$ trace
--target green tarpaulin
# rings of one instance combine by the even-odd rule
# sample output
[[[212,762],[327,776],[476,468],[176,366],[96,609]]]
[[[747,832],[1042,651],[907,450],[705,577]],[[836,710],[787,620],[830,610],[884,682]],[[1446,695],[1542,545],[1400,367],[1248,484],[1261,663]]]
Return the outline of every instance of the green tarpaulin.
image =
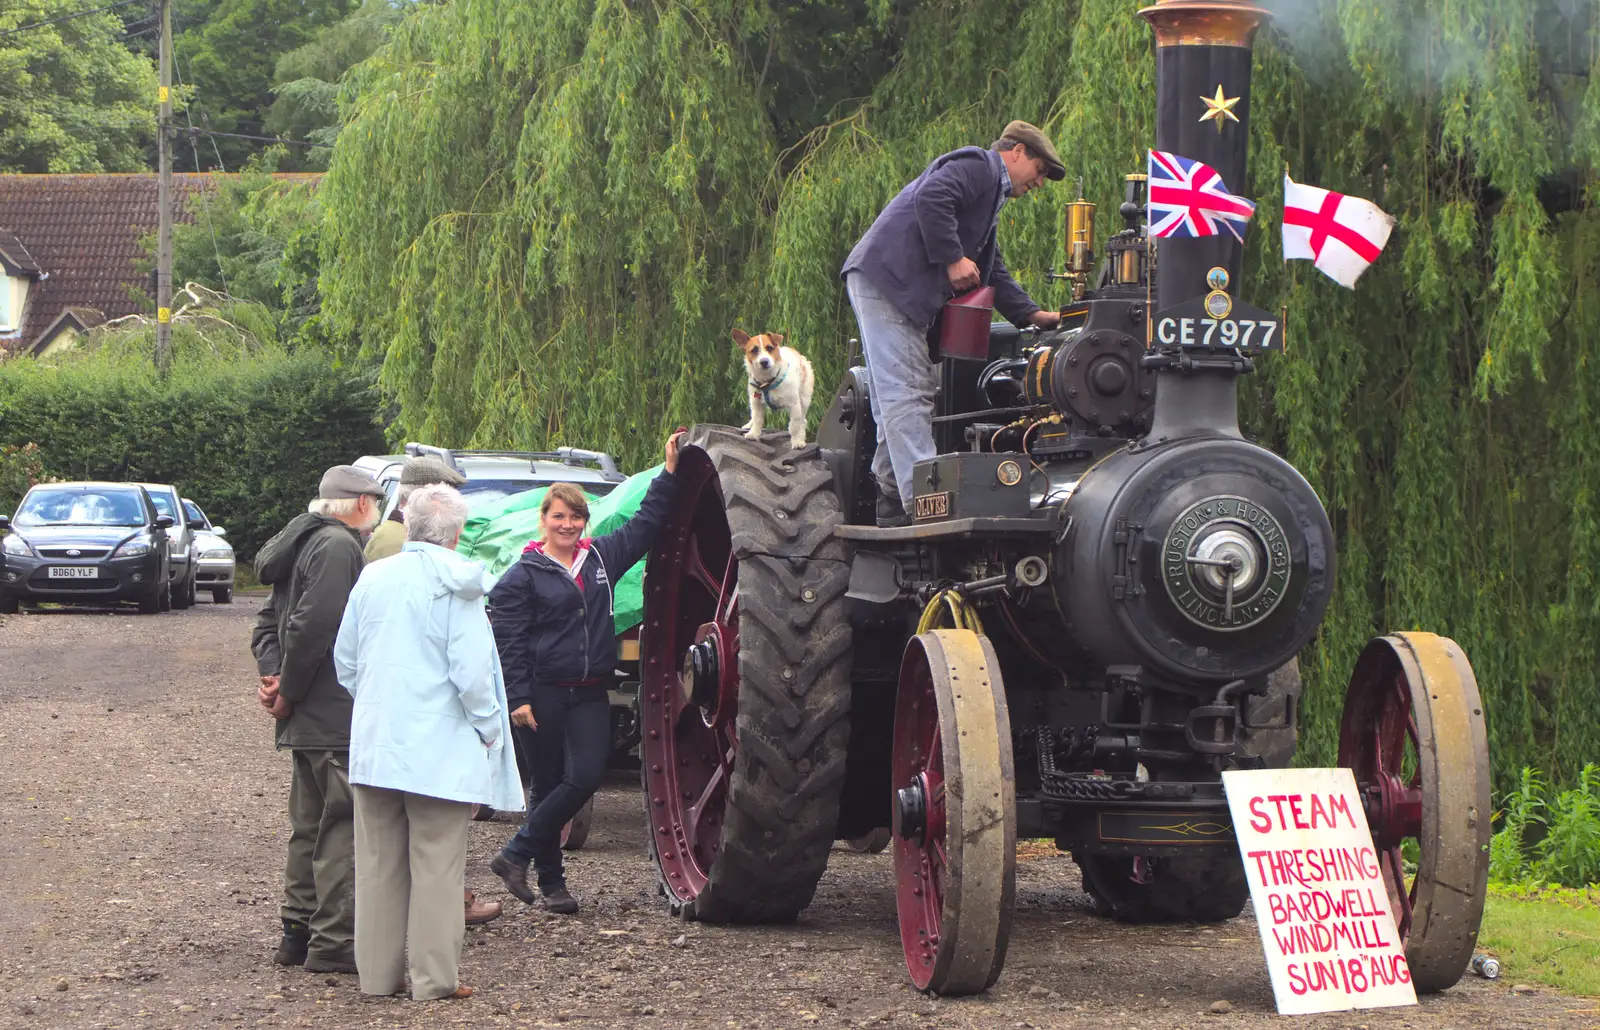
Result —
[[[540,507],[547,488],[539,488],[514,495],[475,513],[468,519],[457,547],[458,552],[482,563],[496,578],[518,560],[527,544],[540,534]],[[589,495],[590,517],[587,533],[591,536],[601,536],[614,530],[638,511],[650,483],[663,467],[659,465],[630,477],[603,497]],[[642,560],[624,574],[614,588],[614,619],[616,633],[620,634],[642,623],[644,562]]]

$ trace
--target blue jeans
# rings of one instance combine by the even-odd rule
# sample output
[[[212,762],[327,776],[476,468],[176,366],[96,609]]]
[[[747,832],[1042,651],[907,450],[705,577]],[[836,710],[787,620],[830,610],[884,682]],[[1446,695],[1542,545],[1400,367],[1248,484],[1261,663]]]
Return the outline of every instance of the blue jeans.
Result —
[[[533,788],[524,825],[504,847],[505,856],[521,865],[533,863],[541,893],[565,886],[560,838],[563,827],[578,813],[600,786],[610,752],[610,707],[608,693],[603,685],[576,687],[534,686],[532,705],[537,728],[534,734],[533,763]]]
[[[917,327],[868,279],[857,271],[846,275],[846,289],[860,329],[863,354],[871,379],[870,404],[877,428],[877,445],[871,469],[882,494],[904,505],[909,499],[915,463],[937,456],[932,429],[938,369],[929,359],[925,331]]]

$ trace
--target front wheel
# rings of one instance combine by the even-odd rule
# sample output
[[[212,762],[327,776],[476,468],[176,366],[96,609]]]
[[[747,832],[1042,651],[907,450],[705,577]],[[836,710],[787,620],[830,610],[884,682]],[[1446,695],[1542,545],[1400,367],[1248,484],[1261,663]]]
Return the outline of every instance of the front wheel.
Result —
[[[1008,710],[996,654],[988,639],[970,630],[937,630],[919,635],[908,644],[902,663],[896,700],[892,758],[897,910],[905,961],[914,986],[941,995],[977,994],[994,984],[1003,969],[1014,909],[1016,832],[1015,779]]]
[[[18,598],[10,596],[0,595],[0,614],[17,614],[19,610],[19,602]]]
[[[158,586],[138,600],[138,613],[146,615],[157,614],[164,610],[162,606],[164,587]]]
[[[1492,808],[1486,727],[1476,677],[1462,648],[1453,640],[1423,631],[1377,637],[1364,648],[1351,675],[1341,727],[1338,762],[1354,772],[1389,892],[1398,934],[1404,939],[1407,962],[1417,993],[1434,993],[1454,985],[1466,971],[1473,954],[1485,904]],[[1414,875],[1408,880],[1401,848],[1407,840],[1415,841],[1418,857]]]
[[[185,610],[194,603],[194,597],[192,581],[187,576],[172,587],[172,608],[179,610]]]
[[[233,587],[229,587],[217,588],[212,591],[213,601],[217,604],[231,604],[233,601]]]

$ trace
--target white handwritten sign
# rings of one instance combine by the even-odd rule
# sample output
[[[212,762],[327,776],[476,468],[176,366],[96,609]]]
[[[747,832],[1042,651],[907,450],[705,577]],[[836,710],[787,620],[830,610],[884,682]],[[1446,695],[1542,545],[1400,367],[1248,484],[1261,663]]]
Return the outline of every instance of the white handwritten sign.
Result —
[[[1298,1014],[1416,1004],[1415,992],[1389,902],[1389,895],[1352,774],[1347,768],[1227,771],[1223,776],[1279,1013]]]

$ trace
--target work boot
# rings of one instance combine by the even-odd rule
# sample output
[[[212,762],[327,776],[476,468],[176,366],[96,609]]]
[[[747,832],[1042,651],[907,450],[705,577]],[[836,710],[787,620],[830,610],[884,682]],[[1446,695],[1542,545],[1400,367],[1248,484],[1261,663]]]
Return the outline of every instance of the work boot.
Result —
[[[310,935],[308,925],[298,920],[282,918],[283,935],[279,945],[273,955],[273,960],[276,964],[288,966],[302,965],[306,961]]]
[[[485,902],[479,902],[471,891],[467,889],[464,893],[464,901],[465,921],[466,925],[480,925],[491,921],[499,917],[502,913],[502,905],[499,901]]]
[[[354,958],[353,952],[347,951],[328,955],[308,954],[304,963],[304,968],[307,972],[357,974],[358,970]]]
[[[507,888],[514,896],[528,904],[535,903],[535,897],[527,881],[527,863],[514,861],[502,852],[490,860],[489,867],[490,871],[501,878]]]
[[[877,499],[875,512],[877,526],[881,528],[890,528],[907,526],[911,524],[911,519],[906,513],[901,500],[880,494]]]
[[[547,889],[542,889],[542,904],[547,911],[557,914],[575,914],[579,909],[579,903],[569,892],[566,887],[562,885]]]

